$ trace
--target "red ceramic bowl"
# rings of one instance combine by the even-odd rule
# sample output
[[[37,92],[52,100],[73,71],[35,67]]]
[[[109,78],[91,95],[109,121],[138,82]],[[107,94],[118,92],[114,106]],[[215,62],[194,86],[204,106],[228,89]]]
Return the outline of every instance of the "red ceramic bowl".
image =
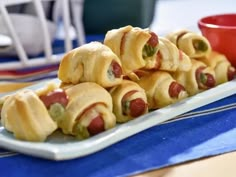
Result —
[[[226,56],[232,64],[236,67],[236,13],[234,14],[223,14],[208,16],[203,18],[198,21],[198,26],[202,33],[209,41],[211,45],[213,50],[220,52],[226,55]]]

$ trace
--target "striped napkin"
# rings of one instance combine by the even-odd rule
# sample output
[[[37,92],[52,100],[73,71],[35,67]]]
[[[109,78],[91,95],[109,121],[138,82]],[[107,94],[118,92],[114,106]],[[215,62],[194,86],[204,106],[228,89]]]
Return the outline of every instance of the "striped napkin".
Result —
[[[54,78],[58,77],[57,76],[57,72],[59,65],[57,64],[53,64],[55,65],[50,65],[41,67],[37,67],[24,69],[14,70],[10,70],[0,71],[0,93],[3,93],[12,91],[31,85],[37,83],[37,82]]]

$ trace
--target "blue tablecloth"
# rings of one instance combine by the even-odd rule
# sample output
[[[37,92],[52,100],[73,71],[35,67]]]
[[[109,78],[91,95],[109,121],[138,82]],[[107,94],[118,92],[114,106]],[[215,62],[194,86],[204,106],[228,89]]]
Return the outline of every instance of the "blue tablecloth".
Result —
[[[35,177],[59,176],[66,177],[74,176],[89,177],[87,176],[96,177],[127,176],[146,171],[160,168],[192,160],[224,153],[236,150],[236,143],[235,139],[236,135],[236,94],[229,97],[182,115],[179,119],[153,127],[124,140],[96,153],[77,159],[57,162],[28,156],[1,149],[0,154],[0,173],[2,177],[11,177],[13,176],[22,177],[28,176]]]

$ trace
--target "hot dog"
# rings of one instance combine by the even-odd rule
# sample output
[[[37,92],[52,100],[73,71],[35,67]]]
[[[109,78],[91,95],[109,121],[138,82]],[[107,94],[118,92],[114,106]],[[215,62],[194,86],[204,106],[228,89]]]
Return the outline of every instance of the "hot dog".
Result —
[[[158,50],[158,36],[153,32],[147,29],[142,29],[137,27],[133,27],[129,25],[118,29],[114,29],[107,32],[105,36],[104,43],[106,45],[111,48],[114,53],[119,57],[122,63],[122,64],[125,76],[126,75],[133,72],[133,71],[144,67],[150,69],[158,69],[160,65],[159,61],[156,55]]]
[[[65,115],[66,109],[66,107],[69,101],[69,97],[68,96],[63,89],[59,88],[49,89],[48,88],[50,88],[48,85],[47,90],[43,88],[36,91],[40,99],[44,104],[53,120],[58,123],[63,120],[62,119],[66,118],[66,113]]]
[[[66,94],[70,99],[66,108],[66,119],[62,119],[62,120],[59,124],[59,126],[65,134],[70,134],[75,136],[80,139],[84,139],[104,131],[113,127],[116,125],[116,118],[112,111],[113,106],[112,104],[112,100],[111,96],[108,91],[99,85],[95,83],[89,82],[85,82],[67,88],[65,90]]]
[[[198,93],[211,88],[215,86],[216,83],[215,78],[215,73],[213,69],[209,67],[208,67],[202,62],[198,60],[192,59],[192,66],[191,70],[187,72],[183,72],[179,71],[174,73],[173,76],[178,82],[184,86],[189,95],[194,95]]]
[[[203,62],[209,67],[213,68],[215,72],[216,85],[218,85],[224,83],[233,79],[235,79],[234,78],[236,74],[235,69],[228,60],[225,55],[222,54],[218,52],[214,51],[212,51],[208,57],[203,57],[199,59],[199,60]]]
[[[113,111],[116,116],[117,120],[117,122],[119,122],[123,123],[145,114],[148,112],[148,108],[146,95],[144,90],[136,83],[132,81],[127,80],[123,80],[121,84],[112,88],[111,87],[110,93],[112,97],[113,103]]]
[[[203,67],[198,67],[195,73],[195,75],[199,90],[200,89],[205,90],[209,88],[211,88],[215,86],[215,78],[212,74],[204,72],[206,71],[203,71],[207,69],[207,67],[205,67],[201,66]]]
[[[59,67],[58,74],[58,78],[64,83],[71,84],[75,84],[83,82],[94,82],[106,88],[114,86],[121,83],[123,73],[121,63],[119,59],[111,50],[111,49],[99,42],[91,42],[81,46],[69,52],[63,57]]]
[[[183,85],[182,85],[172,78],[172,77],[168,72],[162,71],[156,71],[151,73],[140,78],[140,79],[137,83],[145,90],[147,97],[149,110],[161,108],[176,102],[183,99],[187,97],[188,95]]]
[[[211,50],[211,47],[208,40],[203,36],[194,32],[192,32],[188,30],[177,30],[177,31],[170,33],[165,37],[167,38],[172,42],[181,50],[185,53],[191,58],[200,58],[206,56],[208,56]]]
[[[58,128],[57,123],[54,116],[53,118],[44,104],[37,93],[29,89],[25,89],[14,94],[8,96],[4,101],[1,112],[1,118],[2,116],[1,122],[4,127],[8,131],[12,132],[17,139],[28,141],[45,141],[49,135],[50,135]],[[46,86],[44,90],[45,93],[50,90],[57,87],[49,84],[49,87]],[[53,103],[56,104],[58,100]]]
[[[160,61],[160,65],[159,70],[167,71],[171,71],[171,72],[179,70],[180,71],[186,71],[190,70],[192,64],[190,59],[184,52],[180,50],[171,42],[166,38],[162,37],[159,37],[159,50],[157,56],[158,57]]]
[[[49,135],[53,133],[56,129],[61,128],[64,133],[74,135],[81,139],[87,138],[111,128],[115,126],[116,120],[115,116],[112,112],[112,99],[110,94],[101,86],[95,83],[86,82],[76,85],[68,86],[61,88],[56,84],[50,83],[44,87],[34,91],[27,89],[16,93],[5,98],[2,105],[1,114],[2,119],[1,120],[2,124],[8,131],[12,132],[17,139],[29,141],[45,141]]]

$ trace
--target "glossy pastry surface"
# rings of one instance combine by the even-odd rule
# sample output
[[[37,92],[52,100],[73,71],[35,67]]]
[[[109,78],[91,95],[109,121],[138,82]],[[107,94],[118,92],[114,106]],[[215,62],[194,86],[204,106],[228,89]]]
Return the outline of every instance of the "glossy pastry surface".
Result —
[[[75,84],[83,82],[94,82],[104,87],[111,87],[118,84],[122,81],[122,75],[123,75],[121,63],[117,55],[113,53],[111,49],[99,42],[91,42],[74,49],[68,53],[63,57],[59,67],[58,73],[58,77],[62,82],[71,84]]]
[[[215,86],[216,85],[215,76],[215,72],[213,68],[209,67],[201,61],[192,59],[192,65],[191,70],[187,72],[183,72],[179,71],[174,73],[173,76],[176,80],[186,88],[186,90],[189,94],[191,96],[203,91],[211,88]]]
[[[1,122],[4,127],[9,131],[13,133],[16,138],[19,139],[29,141],[45,141],[48,136],[54,132],[57,128],[57,124],[51,117],[47,109],[36,93],[30,90],[24,90],[18,92],[15,94],[8,97],[5,101],[2,107],[1,114]]]
[[[74,135],[81,139],[87,138],[95,134],[111,128],[116,125],[116,118],[112,111],[113,108],[111,94],[110,96],[109,92],[99,85],[95,83],[89,82],[85,82],[72,86],[65,90],[65,91],[69,98],[69,102],[66,108],[66,114],[67,118],[62,120],[59,126],[65,134],[69,134]]]
[[[156,56],[158,49],[158,36],[153,32],[152,32],[148,29],[142,29],[137,27],[133,27],[129,25],[118,29],[114,29],[107,32],[104,40],[104,44],[111,48],[114,53],[120,58],[124,71],[125,75],[131,73],[135,70],[145,67],[145,68],[154,69],[159,67],[159,61],[158,61]]]
[[[203,57],[199,59],[199,60],[203,62],[208,66],[214,69],[215,73],[216,83],[218,85],[224,83],[233,79],[234,79],[235,75],[236,75],[236,71],[235,69],[228,60],[225,55],[222,54],[215,51],[212,51],[208,57]]]
[[[133,119],[145,114],[148,112],[148,105],[146,95],[144,89],[143,89],[136,83],[132,81],[127,80],[123,80],[123,81],[120,85],[113,87],[110,91],[113,101],[113,111],[117,118],[117,122],[126,122]]]
[[[149,109],[158,109],[176,102],[187,97],[188,95],[184,87],[175,80],[172,77],[168,72],[162,71],[156,71],[152,73],[143,77],[138,81],[138,84],[145,90],[147,97]]]
[[[203,36],[195,32],[194,32],[187,30],[178,30],[168,34],[166,37],[172,42],[181,50],[187,54],[190,58],[198,58],[206,56],[208,56],[211,50],[211,47],[209,41]]]

